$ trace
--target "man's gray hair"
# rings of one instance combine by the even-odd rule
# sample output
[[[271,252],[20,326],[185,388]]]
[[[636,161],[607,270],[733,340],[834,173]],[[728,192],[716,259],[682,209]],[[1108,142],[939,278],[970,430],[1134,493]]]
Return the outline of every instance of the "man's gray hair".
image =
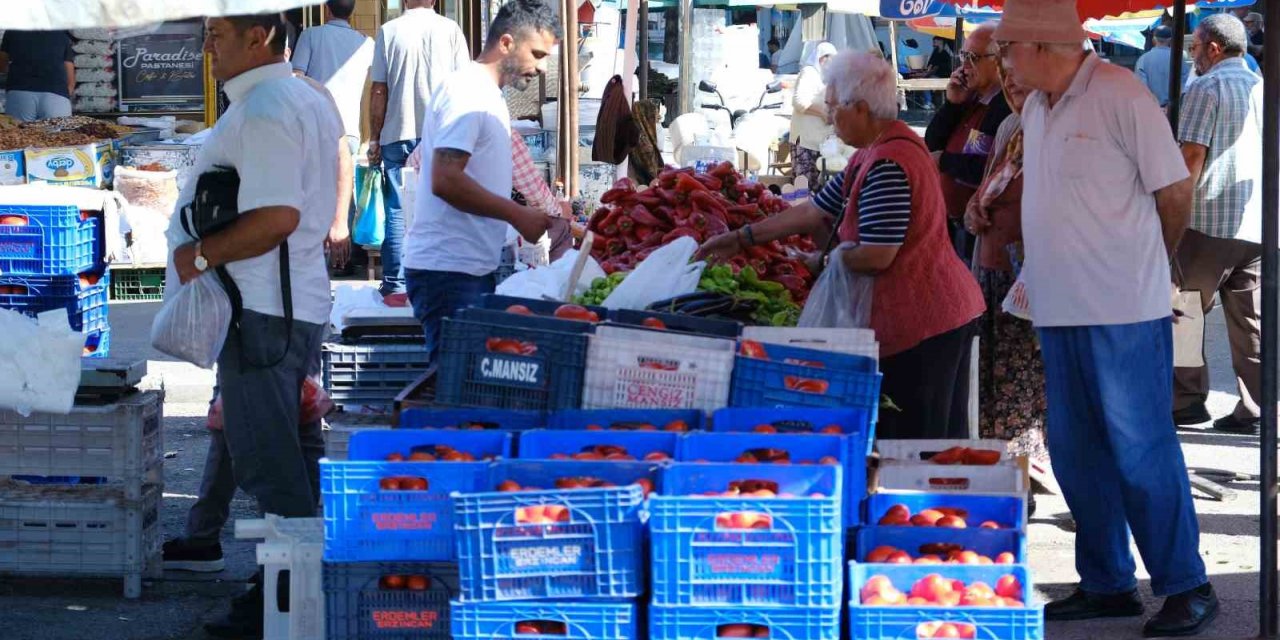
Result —
[[[1249,44],[1248,35],[1243,23],[1233,15],[1227,14],[1213,14],[1202,19],[1197,28],[1197,36],[1205,43],[1218,43],[1227,55],[1238,56],[1244,54]]]
[[[830,60],[824,70],[824,82],[842,105],[851,106],[860,101],[866,102],[873,116],[883,119],[896,119],[898,115],[897,88],[897,74],[890,64],[881,57],[860,51],[843,51]]]
[[[983,22],[975,28],[967,37],[970,41],[977,36],[986,35],[988,44],[985,51],[981,52],[987,55],[995,55],[999,53],[999,44],[995,37],[995,32],[998,26],[998,21]]]

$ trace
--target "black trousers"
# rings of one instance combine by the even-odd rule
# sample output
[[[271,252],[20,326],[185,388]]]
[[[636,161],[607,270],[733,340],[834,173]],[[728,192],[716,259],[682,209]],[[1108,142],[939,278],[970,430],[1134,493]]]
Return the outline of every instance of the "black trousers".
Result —
[[[969,373],[973,339],[977,333],[978,323],[976,319],[966,325],[928,339],[912,348],[881,360],[882,391],[901,411],[884,407],[880,412],[875,437],[889,439],[968,438]]]

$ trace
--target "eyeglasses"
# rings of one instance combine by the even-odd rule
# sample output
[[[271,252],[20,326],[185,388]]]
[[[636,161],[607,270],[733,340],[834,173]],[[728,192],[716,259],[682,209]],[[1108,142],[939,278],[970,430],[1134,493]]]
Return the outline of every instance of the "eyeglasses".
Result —
[[[962,63],[976,64],[979,61],[988,58],[993,58],[1000,54],[977,54],[965,51],[959,54],[959,57]]]

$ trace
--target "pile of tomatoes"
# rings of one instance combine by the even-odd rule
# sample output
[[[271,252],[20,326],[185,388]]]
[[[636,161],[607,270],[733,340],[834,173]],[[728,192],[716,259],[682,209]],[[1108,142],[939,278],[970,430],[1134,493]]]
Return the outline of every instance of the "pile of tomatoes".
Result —
[[[384,458],[388,462],[432,462],[436,461],[457,462],[473,462],[478,461],[473,454],[457,450],[447,445],[421,445],[412,447],[408,457],[399,452],[390,453]],[[493,457],[487,455],[484,459],[488,460]]]
[[[609,425],[608,430],[631,431],[658,431],[660,430],[656,425],[646,422],[616,422]],[[678,419],[669,421],[660,431],[675,432],[689,432],[690,428],[686,420]],[[607,429],[598,424],[587,424],[584,429],[587,431],[602,431]]]
[[[773,516],[769,514],[748,511],[717,514],[715,521],[716,528],[721,529],[771,529],[773,524]]]
[[[409,476],[395,476],[382,478],[379,482],[380,489],[386,491],[426,491],[429,487],[429,483],[425,478]]]
[[[896,504],[891,506],[879,520],[878,524],[884,526],[900,526],[933,527],[963,529],[968,527],[968,513],[966,509],[950,507],[933,507],[912,515],[908,507],[902,504]],[[986,529],[999,529],[1003,528],[1000,524],[994,521],[988,520],[979,524],[977,528]]]
[[[974,625],[966,623],[959,623],[935,621],[931,621],[918,624],[915,637],[921,639],[934,638],[976,639],[976,629]]]
[[[565,622],[551,621],[520,621],[515,624],[515,634],[520,635],[551,635],[562,636],[567,635],[567,628]]]
[[[562,304],[554,311],[552,317],[562,319],[597,323],[601,321],[598,313],[576,304]],[[508,313],[529,316],[537,315],[526,306],[521,304],[509,305],[505,310]]]
[[[1023,607],[1023,586],[1013,574],[1005,574],[998,579],[994,588],[981,581],[965,584],[962,580],[946,578],[934,572],[915,582],[909,591],[905,593],[897,589],[889,578],[883,575],[877,575],[870,577],[860,591],[860,602],[867,606],[1017,607]]]
[[[603,479],[587,476],[570,476],[554,479],[554,489],[563,490],[570,490],[600,488],[613,488],[618,486],[617,484]],[[524,486],[513,480],[506,480],[498,484],[496,491],[503,492],[541,491],[545,489],[534,486]],[[631,483],[640,486],[646,497],[654,490],[653,482],[648,478],[639,478]]]
[[[771,636],[769,627],[763,625],[749,624],[725,624],[717,627],[716,632],[716,638],[770,638]]]
[[[579,452],[572,454],[557,453],[548,455],[549,459],[558,460],[612,461],[637,461],[636,457],[628,452],[627,448],[619,445],[589,445],[582,448]],[[670,460],[671,456],[665,452],[653,451],[643,455],[643,460],[655,462]]]
[[[956,446],[935,454],[927,460],[933,464],[950,465],[975,465],[988,466],[997,464],[1000,460],[1002,455],[1000,451],[984,449],[976,449]]]
[[[921,546],[922,555],[914,558],[907,552],[891,546],[883,545],[877,547],[867,554],[865,563],[906,564],[923,564],[1004,565],[1016,564],[1016,557],[1011,552],[1001,552],[994,560],[970,550],[964,550],[958,545],[940,543]]]
[[[730,481],[726,490],[721,492],[712,491],[704,492],[700,497],[759,498],[794,498],[798,496],[792,492],[779,492],[779,486],[776,482],[767,480],[738,480]],[[811,492],[808,497],[817,498],[829,497],[821,492]]]
[[[777,426],[770,424],[760,424],[753,427],[752,432],[766,434],[775,434],[781,432]],[[830,435],[840,435],[844,432],[839,425],[831,424],[823,427],[815,433]]]

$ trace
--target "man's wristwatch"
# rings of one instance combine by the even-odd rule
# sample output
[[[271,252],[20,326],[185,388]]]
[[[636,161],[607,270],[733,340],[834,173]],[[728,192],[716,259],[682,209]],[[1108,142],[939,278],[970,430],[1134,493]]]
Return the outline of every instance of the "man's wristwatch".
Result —
[[[194,248],[195,252],[195,256],[193,262],[195,267],[198,271],[203,273],[209,268],[209,264],[202,252],[202,241],[197,241]]]

